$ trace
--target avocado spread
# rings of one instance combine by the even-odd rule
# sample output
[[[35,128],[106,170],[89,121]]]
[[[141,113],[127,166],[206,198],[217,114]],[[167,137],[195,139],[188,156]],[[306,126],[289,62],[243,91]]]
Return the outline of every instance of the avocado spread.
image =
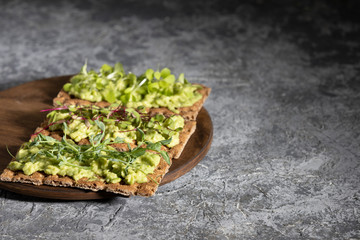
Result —
[[[167,154],[161,151],[159,143],[153,145],[149,145],[145,148],[135,148],[127,152],[119,152],[110,145],[120,141],[96,141],[96,137],[91,139],[91,144],[79,146],[65,136],[59,141],[51,137],[38,134],[36,138],[22,145],[16,156],[16,160],[9,163],[9,168],[14,171],[21,170],[28,176],[35,172],[44,172],[49,175],[69,176],[75,180],[78,180],[84,177],[90,180],[97,180],[104,181],[108,183],[116,183],[121,182],[130,185],[134,183],[143,183],[148,181],[148,174],[153,173],[160,160],[159,152],[163,157]],[[105,134],[100,134],[100,140]]]
[[[138,76],[132,73],[126,74],[121,63],[116,63],[113,67],[106,64],[102,66],[98,73],[93,70],[87,71],[87,63],[82,68],[80,73],[71,78],[70,82],[65,84],[63,90],[76,97],[94,102],[106,101],[112,103],[121,103],[128,107],[138,107],[140,106],[158,108],[159,107],[166,107],[172,111],[178,112],[177,108],[191,106],[203,97],[197,90],[202,86],[190,84],[181,73],[177,79],[167,67],[160,71],[156,71],[149,69],[144,73]]]
[[[172,139],[166,146],[170,148],[179,144],[179,134],[184,126],[184,120],[181,116],[177,115],[169,117],[159,114],[152,117],[138,109],[127,108],[119,106],[104,108],[100,108],[95,106],[85,107],[87,106],[79,107],[71,106],[69,107],[61,107],[51,111],[47,116],[49,124],[49,129],[53,131],[57,130],[61,130],[76,142],[102,132],[95,120],[102,121],[106,128],[105,133],[105,139],[115,140],[117,138],[121,138],[126,143],[145,141],[155,143],[163,140]],[[67,125],[62,124],[65,121]]]

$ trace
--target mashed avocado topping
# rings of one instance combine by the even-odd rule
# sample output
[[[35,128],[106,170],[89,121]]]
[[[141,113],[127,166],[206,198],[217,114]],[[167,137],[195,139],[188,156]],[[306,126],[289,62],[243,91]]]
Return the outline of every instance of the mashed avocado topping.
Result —
[[[116,63],[113,67],[106,64],[102,66],[98,73],[93,70],[87,71],[87,63],[82,68],[80,73],[71,78],[70,83],[65,83],[63,90],[76,97],[94,102],[106,101],[112,103],[121,103],[128,107],[137,107],[141,106],[158,108],[159,107],[166,107],[175,112],[178,112],[177,108],[191,106],[196,102],[201,99],[202,95],[196,91],[202,86],[190,84],[181,73],[177,79],[167,67],[158,72],[148,68],[144,74],[137,76],[132,73],[126,74],[121,63]]]
[[[90,136],[90,145],[78,145],[70,139],[66,139],[66,135],[59,141],[51,137],[39,134],[33,139],[23,145],[15,157],[17,159],[9,164],[9,168],[14,171],[21,170],[27,175],[40,171],[50,175],[68,176],[76,180],[86,177],[90,180],[97,180],[104,181],[108,183],[116,183],[121,182],[126,184],[141,183],[148,182],[149,178],[149,174],[153,173],[160,160],[160,155],[170,164],[169,158],[166,152],[161,151],[161,145],[167,142],[147,143],[146,148],[138,147],[126,152],[120,152],[111,146],[111,144],[124,142],[118,138],[112,142],[108,139],[104,140],[104,125],[97,121],[102,132],[95,136]]]
[[[47,115],[50,130],[61,130],[76,142],[94,135],[98,134],[101,130],[95,121],[97,120],[102,121],[106,128],[105,133],[105,138],[113,141],[117,138],[122,138],[124,142],[131,143],[135,140],[138,143],[141,139],[141,135],[140,131],[144,133],[144,140],[153,143],[164,140],[172,139],[166,146],[171,148],[179,143],[179,132],[184,128],[184,120],[180,115],[175,115],[167,118],[163,115],[159,114],[152,117],[138,109],[127,108],[120,106],[112,106],[108,108],[100,108],[95,106],[81,107],[69,106],[71,107],[62,107],[52,111]],[[61,124],[64,122],[68,123],[65,125]]]

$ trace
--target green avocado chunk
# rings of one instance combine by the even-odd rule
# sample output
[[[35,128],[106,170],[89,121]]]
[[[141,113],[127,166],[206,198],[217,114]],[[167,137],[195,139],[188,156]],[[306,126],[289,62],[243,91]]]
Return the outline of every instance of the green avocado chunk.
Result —
[[[93,70],[87,71],[87,63],[82,68],[80,73],[71,78],[70,82],[64,85],[63,89],[70,94],[81,99],[88,100],[94,102],[106,101],[110,103],[120,103],[128,107],[137,107],[142,106],[152,108],[165,107],[175,112],[178,112],[177,108],[191,106],[203,97],[197,90],[202,86],[190,84],[181,73],[177,79],[167,67],[160,71],[156,71],[149,69],[144,73],[138,76],[132,73],[126,74],[120,62],[116,63],[114,67],[105,64],[100,68],[99,73]]]

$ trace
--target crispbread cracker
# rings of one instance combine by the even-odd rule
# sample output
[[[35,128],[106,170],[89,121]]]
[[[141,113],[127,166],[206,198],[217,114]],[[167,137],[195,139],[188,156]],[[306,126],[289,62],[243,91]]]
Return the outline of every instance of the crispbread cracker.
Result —
[[[93,102],[86,100],[76,98],[72,98],[68,93],[63,90],[61,90],[58,94],[53,100],[54,106],[59,106],[63,105],[68,106],[72,105],[81,106],[95,105],[101,107],[107,107],[111,105],[109,102],[102,101],[100,102]],[[212,89],[200,84],[193,84],[195,85],[199,85],[203,88],[196,90],[202,94],[202,98],[193,105],[189,107],[184,107],[178,108],[181,116],[188,120],[195,120],[205,101],[211,92]],[[151,108],[147,110],[151,113],[161,113],[169,115],[174,115],[175,113],[164,107],[159,108]]]
[[[155,168],[154,173],[149,175],[149,181],[145,183],[135,183],[131,185],[128,185],[120,183],[107,183],[99,180],[97,181],[90,181],[86,178],[82,178],[77,181],[69,177],[64,177],[57,175],[48,175],[44,173],[40,172],[36,172],[30,175],[26,175],[20,171],[15,172],[9,169],[5,169],[0,176],[0,181],[13,182],[28,183],[36,185],[47,185],[61,187],[72,187],[95,191],[103,190],[109,192],[120,194],[126,196],[138,195],[143,196],[152,196],[156,191],[160,182],[163,177],[168,171],[170,166],[161,158],[159,165]]]
[[[178,159],[183,151],[188,141],[193,133],[195,132],[196,128],[196,121],[189,121],[185,120],[184,126],[182,130],[179,134],[179,144],[171,148],[164,148],[165,151],[168,152],[170,158]],[[49,124],[47,118],[41,125],[41,127],[38,127],[35,131],[35,133],[40,133],[47,136],[50,136],[58,140],[61,140],[61,132],[59,131],[50,131],[46,129],[45,129]],[[116,148],[119,151],[128,151],[128,145],[125,143],[119,143],[115,144],[111,145]],[[90,143],[88,139],[83,139],[78,142],[79,145],[91,144]],[[130,147],[132,148],[136,147],[135,141],[132,143],[130,143]],[[35,136],[31,137],[34,138]]]
[[[42,172],[36,172],[30,175],[26,175],[21,171],[13,171],[7,168],[3,172],[0,176],[0,181],[12,182],[27,183],[37,185],[47,185],[59,187],[72,187],[95,191],[102,190],[126,196],[138,195],[143,196],[152,196],[156,191],[160,182],[171,166],[166,163],[162,156],[160,162],[153,173],[148,175],[149,182],[143,183],[136,183],[129,185],[122,183],[106,183],[100,179],[96,181],[90,181],[86,178],[82,178],[76,181],[70,177],[55,175],[48,175]],[[47,125],[47,119],[35,130],[35,134],[40,133],[46,136],[50,136],[57,140],[61,140],[61,131],[49,131],[43,128]],[[119,151],[129,151],[128,145],[132,148],[137,146],[134,144],[116,143],[110,145]],[[82,144],[87,144],[90,142],[84,138]],[[172,153],[168,153],[171,160],[172,158]],[[167,150],[163,145],[161,150]],[[35,138],[35,135],[32,135],[31,139]],[[16,159],[12,159],[13,162]]]

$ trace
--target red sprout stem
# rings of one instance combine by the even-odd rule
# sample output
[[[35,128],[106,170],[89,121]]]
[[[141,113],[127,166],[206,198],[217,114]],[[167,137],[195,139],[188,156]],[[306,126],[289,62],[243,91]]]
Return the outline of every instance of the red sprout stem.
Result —
[[[50,109],[46,109],[40,110],[40,112],[44,112],[58,110],[64,110],[69,108],[65,106],[63,107],[54,108]]]
[[[62,123],[66,121],[65,119],[61,120],[60,120],[52,123],[48,125],[41,130],[31,135],[31,137],[34,136],[36,136],[42,132],[47,129],[51,126],[57,124]]]

